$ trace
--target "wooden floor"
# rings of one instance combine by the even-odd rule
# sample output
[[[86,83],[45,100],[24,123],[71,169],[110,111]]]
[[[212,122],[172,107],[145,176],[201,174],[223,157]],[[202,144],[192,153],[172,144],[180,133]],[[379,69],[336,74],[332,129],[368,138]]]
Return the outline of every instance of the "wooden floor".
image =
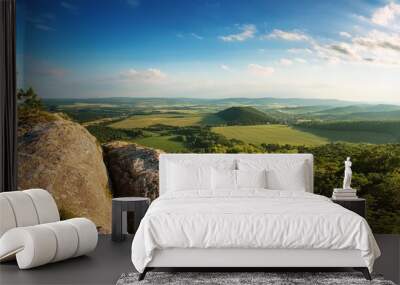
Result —
[[[112,242],[110,236],[101,235],[99,239],[98,247],[95,251],[87,256],[80,257],[28,270],[19,270],[15,262],[4,263],[0,265],[0,285],[27,284],[115,284],[121,274],[125,272],[133,272],[134,268],[131,262],[130,255],[130,250],[132,237],[128,237],[124,242],[118,243]],[[399,285],[400,279],[400,235],[375,235],[382,252],[382,257],[377,260],[375,266],[375,272],[383,274],[385,278],[393,281]]]

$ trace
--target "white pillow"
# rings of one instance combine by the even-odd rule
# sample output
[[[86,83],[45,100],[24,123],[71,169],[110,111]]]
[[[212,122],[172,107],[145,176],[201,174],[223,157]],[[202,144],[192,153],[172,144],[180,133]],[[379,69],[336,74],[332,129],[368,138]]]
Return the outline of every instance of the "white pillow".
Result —
[[[212,178],[211,167],[205,166],[189,166],[178,164],[172,163],[168,163],[168,170],[167,187],[168,191],[179,191],[202,190],[212,190]]]
[[[226,169],[219,169],[213,168],[212,171],[213,176],[212,177],[213,185],[213,189],[217,191],[220,190],[228,190],[233,191],[231,190],[236,190],[237,186],[236,177],[236,170]]]
[[[299,191],[306,192],[306,184],[307,186],[305,167],[305,162],[291,165],[290,171],[284,171],[280,169],[272,169],[268,170],[267,175],[268,187],[269,189],[278,190]]]
[[[278,158],[274,159],[240,159],[238,162],[238,170],[244,170],[253,171],[262,169],[266,169],[267,181],[267,189],[277,190],[300,191],[305,192],[310,182],[307,179],[308,170],[306,162],[307,161],[301,160],[283,159]]]
[[[237,177],[237,184],[238,188],[267,188],[267,172],[264,168],[264,170],[251,170],[253,171],[245,170],[238,170],[236,171]]]

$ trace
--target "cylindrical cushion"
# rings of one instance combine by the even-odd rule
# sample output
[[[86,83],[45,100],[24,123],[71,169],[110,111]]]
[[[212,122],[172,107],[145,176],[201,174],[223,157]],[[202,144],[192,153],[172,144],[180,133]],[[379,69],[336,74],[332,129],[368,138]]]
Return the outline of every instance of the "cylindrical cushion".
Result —
[[[29,195],[33,202],[39,219],[39,224],[43,224],[48,223],[55,222],[60,220],[60,218],[57,206],[53,198],[49,192],[45,190],[41,189],[29,189],[22,192]]]
[[[0,195],[8,200],[12,209],[14,214],[17,227],[23,227],[35,225],[39,223],[37,212],[33,202],[29,195],[21,191],[13,191],[11,192],[4,192],[0,194]]]
[[[56,262],[62,260],[67,259],[74,256],[78,248],[78,234],[74,228],[72,228],[71,224],[64,221],[60,222],[56,222],[42,225],[52,230],[56,237],[57,247],[56,253],[52,261],[52,262]]]
[[[88,219],[84,218],[74,218],[64,221],[71,224],[76,230],[78,234],[79,242],[78,248],[74,256],[74,257],[82,255],[92,251],[96,248],[98,240],[98,233],[96,227],[94,223]]]
[[[59,221],[60,218],[56,203],[50,193],[42,189],[31,189],[23,191],[16,191],[0,193],[0,237],[8,230],[15,227],[22,227]]]
[[[6,232],[10,229],[15,228],[16,226],[16,222],[12,207],[11,206],[9,200],[4,197],[0,194],[0,237]]]
[[[9,255],[17,254],[16,255],[17,262],[20,269],[26,269],[42,265],[51,262],[56,254],[57,244],[56,237],[51,229],[39,225],[34,226],[14,228],[6,232],[0,239],[0,259],[9,257]]]

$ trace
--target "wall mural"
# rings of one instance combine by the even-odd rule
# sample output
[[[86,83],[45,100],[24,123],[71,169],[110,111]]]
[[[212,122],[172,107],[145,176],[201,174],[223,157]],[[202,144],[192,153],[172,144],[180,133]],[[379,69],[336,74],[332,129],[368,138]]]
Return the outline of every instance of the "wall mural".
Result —
[[[315,192],[331,197],[333,187],[340,187],[343,180],[344,160],[351,155],[353,174],[352,185],[358,189],[358,195],[368,200],[368,220],[375,233],[400,233],[400,9],[400,1],[279,1],[197,0],[115,0],[41,0],[31,1],[17,0],[19,132],[19,188],[40,187],[48,189],[55,196],[63,217],[88,216],[105,232],[110,231],[110,199],[114,196],[138,195],[156,198],[158,194],[158,156],[160,152],[218,152],[222,153],[309,152],[315,155]]]

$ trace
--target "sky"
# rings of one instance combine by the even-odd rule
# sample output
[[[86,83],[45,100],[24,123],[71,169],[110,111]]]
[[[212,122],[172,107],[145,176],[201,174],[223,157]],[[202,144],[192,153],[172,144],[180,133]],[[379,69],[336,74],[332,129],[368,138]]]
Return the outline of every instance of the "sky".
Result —
[[[245,97],[320,98],[372,102],[400,103],[400,1],[335,0],[272,1],[262,0],[36,0],[17,0],[17,53],[18,85],[25,88],[31,86],[44,98],[149,97],[176,97],[209,98]]]

